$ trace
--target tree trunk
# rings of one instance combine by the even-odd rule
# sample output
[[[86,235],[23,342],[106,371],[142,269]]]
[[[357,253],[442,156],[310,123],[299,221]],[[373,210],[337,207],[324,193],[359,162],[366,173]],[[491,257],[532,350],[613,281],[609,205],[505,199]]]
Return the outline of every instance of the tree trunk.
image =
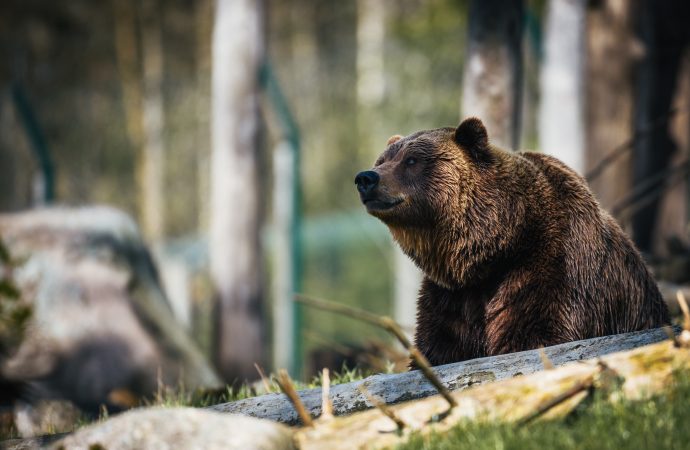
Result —
[[[3,97],[0,101],[0,211],[6,212],[16,210],[19,203],[18,186],[15,175],[17,173],[16,156],[17,149],[13,147],[12,131],[14,126],[13,113],[12,108],[14,107],[8,97]]]
[[[260,277],[261,265],[259,234],[261,226],[261,185],[258,175],[258,140],[259,122],[258,69],[264,54],[264,38],[261,2],[249,0],[217,0],[213,33],[211,194],[210,243],[211,274],[215,287],[217,299],[216,359],[219,370],[228,382],[256,378],[253,362],[263,364],[265,357],[265,338]]]
[[[585,10],[584,2],[577,0],[549,0],[544,45],[544,60],[541,72],[541,100],[539,122],[539,137],[541,150],[557,157],[577,172],[583,174],[585,167],[583,109],[583,78]]]
[[[465,63],[461,109],[461,117],[477,116],[484,122],[488,130],[492,143],[505,148],[513,149],[517,147],[519,140],[522,82],[522,38],[524,5],[522,0],[472,0],[470,4],[468,49]]]
[[[210,171],[210,142],[208,130],[210,126],[210,110],[211,46],[211,30],[213,26],[213,0],[199,0],[195,2],[196,60],[196,118],[197,131],[196,136],[198,148],[197,157],[198,185],[198,220],[197,224],[200,234],[204,235],[209,228],[210,203],[209,205],[210,182],[208,175]]]
[[[590,7],[587,13],[587,25],[586,44],[587,48],[586,87],[586,165],[590,186],[603,207],[609,210],[631,191],[632,150],[622,147],[633,136],[633,66],[643,51],[634,34],[633,23],[633,14],[639,5],[639,1],[604,0]]]
[[[639,67],[637,75],[638,85],[635,109],[635,124],[636,132],[641,134],[635,146],[633,176],[634,184],[640,184],[665,170],[677,152],[677,145],[669,132],[668,119],[671,111],[683,54],[688,42],[689,34],[687,24],[690,17],[690,5],[684,0],[645,0],[642,4],[640,16],[640,35],[645,47],[645,55]],[[639,248],[644,251],[650,252],[654,250],[654,236],[660,221],[659,214],[660,197],[657,197],[642,207],[638,208],[633,218],[633,236]],[[657,184],[649,191],[663,188]]]
[[[163,55],[160,13],[157,0],[144,0],[142,4],[142,18],[141,23],[143,74],[143,144],[140,168],[142,195],[140,206],[142,223],[145,236],[156,244],[162,240],[165,231],[164,184],[165,165],[163,132],[164,122],[164,115],[162,85],[163,77]]]
[[[294,315],[295,304],[294,299],[296,288],[294,281],[294,272],[297,268],[293,265],[293,254],[295,250],[292,245],[294,217],[297,213],[293,193],[295,178],[298,174],[294,173],[295,151],[287,140],[280,140],[273,152],[273,204],[274,248],[273,299],[273,363],[275,369],[288,368],[293,369],[296,339]],[[296,374],[302,369],[298,367],[292,371]]]

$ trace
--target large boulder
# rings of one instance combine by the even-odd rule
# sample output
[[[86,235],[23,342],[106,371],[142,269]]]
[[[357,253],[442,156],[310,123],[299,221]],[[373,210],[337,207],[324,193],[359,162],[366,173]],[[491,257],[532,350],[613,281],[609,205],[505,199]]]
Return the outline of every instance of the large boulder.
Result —
[[[97,449],[120,450],[138,449],[183,450],[191,449],[224,450],[289,450],[294,448],[292,431],[289,427],[267,420],[191,408],[154,408],[129,411],[103,422],[86,427],[58,441],[50,447],[55,450],[60,449],[80,450]]]
[[[13,271],[13,278],[22,295],[32,306],[32,315],[26,335],[15,354],[0,367],[0,372],[6,379],[29,381],[28,395],[32,399],[67,398],[83,410],[96,412],[103,404],[114,410],[131,406],[137,398],[152,394],[160,386],[184,386],[189,389],[218,387],[221,383],[214,371],[174,317],[163,290],[153,260],[132,220],[122,212],[108,207],[53,208],[0,216],[0,235],[17,264]]]

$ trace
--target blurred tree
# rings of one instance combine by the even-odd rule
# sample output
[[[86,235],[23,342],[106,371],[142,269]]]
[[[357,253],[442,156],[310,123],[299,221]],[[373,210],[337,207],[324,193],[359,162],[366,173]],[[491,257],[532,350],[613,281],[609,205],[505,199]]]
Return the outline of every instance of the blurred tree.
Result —
[[[196,60],[196,81],[195,110],[197,123],[195,140],[197,144],[196,148],[198,179],[198,220],[197,225],[200,233],[204,234],[209,226],[209,194],[210,190],[208,174],[210,170],[208,136],[211,58],[211,30],[213,26],[213,0],[197,0],[195,4],[196,46],[195,52]]]
[[[143,144],[139,167],[140,187],[141,185],[140,215],[145,235],[155,243],[160,243],[164,235],[165,212],[164,207],[164,191],[165,153],[163,137],[164,117],[162,84],[163,78],[163,54],[161,30],[160,5],[157,0],[143,0],[141,4],[142,15],[141,20],[142,57],[143,67],[143,108],[142,112],[143,128]]]
[[[639,0],[602,0],[597,2],[591,2],[587,11],[586,51],[587,55],[586,74],[586,157],[589,182],[602,206],[609,210],[629,192],[631,187],[631,170],[632,164],[630,146],[622,147],[633,134],[633,70],[636,60],[641,57],[643,50],[634,33],[634,14],[639,6]]]
[[[141,145],[143,132],[142,128],[143,124],[141,117],[141,91],[137,33],[136,32],[137,17],[135,8],[131,0],[112,0],[114,29],[114,41],[119,79],[121,85],[123,106],[127,133],[132,146],[139,149]]]
[[[129,0],[113,0],[114,20],[114,39],[127,131],[131,144],[140,151],[137,163],[138,201],[139,216],[145,236],[157,243],[163,238],[165,217],[163,189],[165,168],[164,164],[163,119],[164,115],[162,86],[163,70],[163,54],[161,30],[160,6],[156,0],[147,0],[135,5]],[[138,36],[141,36],[141,58],[139,54],[139,43]]]
[[[259,126],[258,71],[264,57],[265,45],[263,22],[263,2],[250,0],[218,0],[216,4],[212,60],[212,143],[211,168],[210,253],[211,275],[215,286],[217,299],[216,360],[221,375],[228,381],[241,381],[257,377],[252,363],[263,364],[266,355],[265,328],[262,304],[260,243],[262,183],[259,174],[258,138]]]
[[[663,174],[667,169],[678,149],[677,143],[671,136],[667,120],[673,107],[673,101],[685,52],[690,38],[690,3],[686,0],[643,0],[639,17],[639,33],[645,48],[644,56],[639,65],[637,75],[637,92],[635,108],[635,131],[641,133],[635,144],[633,174],[634,184],[642,185]],[[658,195],[642,204],[638,198],[638,206],[632,222],[634,239],[641,250],[650,252],[654,250],[654,233],[659,225],[668,226],[659,220],[659,211],[660,199]],[[655,183],[648,187],[647,192],[641,192],[641,195],[664,188]],[[680,234],[685,237],[687,217],[682,217]],[[656,237],[664,247],[669,233],[665,232]],[[649,126],[662,120],[662,126]],[[661,178],[670,178],[669,174]]]
[[[22,128],[18,122],[13,104],[8,89],[3,92],[7,94],[0,96],[0,211],[13,211],[30,206],[31,202],[30,191],[28,187],[31,183],[33,170],[27,170],[26,166],[31,166],[26,140],[21,132]]]
[[[461,117],[476,116],[483,120],[494,144],[515,150],[519,143],[522,81],[522,39],[524,4],[523,0],[472,0],[470,3],[468,48],[464,73],[461,107]]]
[[[541,100],[539,118],[539,132],[540,148],[545,152],[553,154],[579,173],[583,174],[585,165],[583,109],[584,99],[583,91],[584,83],[584,49],[585,11],[584,2],[577,0],[550,0],[548,4],[544,37],[544,58],[541,70]]]

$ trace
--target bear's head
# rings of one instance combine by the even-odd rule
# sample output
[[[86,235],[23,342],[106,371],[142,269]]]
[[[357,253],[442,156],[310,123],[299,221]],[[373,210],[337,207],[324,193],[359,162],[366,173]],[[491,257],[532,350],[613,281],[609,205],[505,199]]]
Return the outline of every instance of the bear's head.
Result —
[[[470,188],[476,178],[471,173],[488,165],[492,157],[485,127],[479,119],[471,118],[464,121],[456,128],[442,128],[418,132],[405,137],[395,135],[388,140],[386,149],[379,157],[371,170],[361,172],[354,178],[360,198],[368,213],[378,218],[388,225],[394,227],[428,228],[438,226],[440,221],[448,220],[450,214],[455,215],[464,208],[462,190]]]
[[[513,200],[510,176],[504,178],[503,174],[513,172],[507,166],[513,156],[490,145],[486,129],[478,118],[465,119],[457,128],[442,128],[418,132],[405,137],[395,135],[389,139],[386,149],[376,161],[372,169],[358,173],[355,182],[361,200],[368,212],[385,223],[400,246],[433,280],[445,286],[456,285],[484,270],[481,266],[501,252],[501,248],[508,246],[519,226],[507,229],[502,224],[519,222],[524,208]]]

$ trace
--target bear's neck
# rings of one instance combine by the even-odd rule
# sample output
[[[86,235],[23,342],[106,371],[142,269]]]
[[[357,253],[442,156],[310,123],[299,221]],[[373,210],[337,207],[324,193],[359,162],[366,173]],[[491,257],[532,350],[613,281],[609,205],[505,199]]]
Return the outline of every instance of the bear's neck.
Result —
[[[524,220],[517,220],[515,225],[508,228],[488,225],[482,218],[465,215],[462,220],[451,221],[426,228],[389,226],[392,235],[403,251],[409,256],[431,281],[447,289],[454,290],[481,285],[490,279],[495,282],[504,277],[507,262],[514,267],[524,258],[529,258],[528,251],[520,244],[531,241],[525,234],[526,229]]]
[[[453,229],[449,230],[439,227],[424,229],[404,227],[390,227],[391,234],[403,251],[408,255],[430,280],[442,287],[453,290],[478,284],[491,275],[491,268],[487,256],[481,247],[474,245],[463,238],[462,230]]]

